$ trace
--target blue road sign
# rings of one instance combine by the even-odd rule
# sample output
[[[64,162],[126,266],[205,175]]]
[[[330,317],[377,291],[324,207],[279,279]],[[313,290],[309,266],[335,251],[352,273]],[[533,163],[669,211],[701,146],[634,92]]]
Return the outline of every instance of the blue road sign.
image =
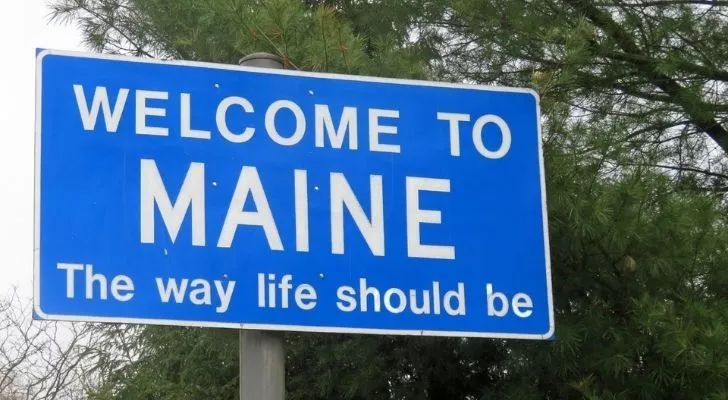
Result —
[[[43,50],[37,56],[35,247],[35,311],[37,318],[301,331],[549,339],[554,329],[538,97],[532,90],[262,69],[204,63],[176,62]]]

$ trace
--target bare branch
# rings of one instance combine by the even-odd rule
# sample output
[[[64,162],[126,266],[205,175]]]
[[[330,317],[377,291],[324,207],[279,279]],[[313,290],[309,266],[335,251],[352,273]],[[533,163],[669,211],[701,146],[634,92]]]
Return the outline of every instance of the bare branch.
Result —
[[[0,391],[3,399],[32,399],[45,400],[81,398],[87,386],[88,378],[85,374],[85,365],[93,361],[88,345],[96,343],[95,334],[88,324],[64,323],[53,321],[33,321],[30,317],[31,306],[29,301],[23,301],[15,290],[5,299],[0,299]]]

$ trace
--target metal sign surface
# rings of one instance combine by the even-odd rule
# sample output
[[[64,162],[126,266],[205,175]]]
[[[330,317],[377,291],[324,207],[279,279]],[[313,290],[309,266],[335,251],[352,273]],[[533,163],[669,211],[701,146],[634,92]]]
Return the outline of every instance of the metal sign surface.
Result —
[[[35,312],[38,318],[304,331],[548,339],[554,333],[538,98],[531,90],[263,69],[214,64],[166,61],[45,50],[37,55]]]

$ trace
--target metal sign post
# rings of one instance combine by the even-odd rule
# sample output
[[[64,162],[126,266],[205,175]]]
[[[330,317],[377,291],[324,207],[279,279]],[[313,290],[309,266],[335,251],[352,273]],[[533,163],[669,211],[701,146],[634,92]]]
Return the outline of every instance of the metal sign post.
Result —
[[[239,380],[240,400],[283,400],[285,396],[285,353],[283,332],[273,331],[243,330],[239,331]],[[239,65],[246,66],[279,69],[283,69],[283,63],[281,58],[275,55],[267,53],[253,53],[241,59]]]
[[[285,396],[285,354],[283,332],[250,330],[240,330],[240,337],[239,351],[240,400],[283,400]]]

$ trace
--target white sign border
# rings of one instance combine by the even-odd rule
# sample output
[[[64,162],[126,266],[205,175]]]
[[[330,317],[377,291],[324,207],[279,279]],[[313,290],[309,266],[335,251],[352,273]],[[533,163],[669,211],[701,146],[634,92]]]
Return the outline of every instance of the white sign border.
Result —
[[[192,61],[148,59],[128,56],[44,49],[39,49],[36,53],[35,151],[34,194],[34,242],[33,253],[34,263],[33,304],[34,318],[82,322],[92,322],[202,327],[307,332],[421,336],[465,337],[511,339],[552,339],[555,331],[547,209],[544,160],[543,154],[540,103],[539,93],[531,89],[404,79],[286,70]],[[43,59],[49,55],[154,64],[162,64],[222,70],[244,71],[253,73],[310,77],[317,78],[431,87],[458,88],[500,92],[514,92],[531,94],[536,99],[537,128],[539,159],[539,169],[541,192],[544,242],[549,321],[549,330],[543,334],[527,334],[488,332],[411,330],[368,328],[354,328],[329,326],[233,323],[205,321],[113,317],[102,317],[75,315],[54,315],[44,313],[40,307],[40,201],[41,141],[42,69]]]

